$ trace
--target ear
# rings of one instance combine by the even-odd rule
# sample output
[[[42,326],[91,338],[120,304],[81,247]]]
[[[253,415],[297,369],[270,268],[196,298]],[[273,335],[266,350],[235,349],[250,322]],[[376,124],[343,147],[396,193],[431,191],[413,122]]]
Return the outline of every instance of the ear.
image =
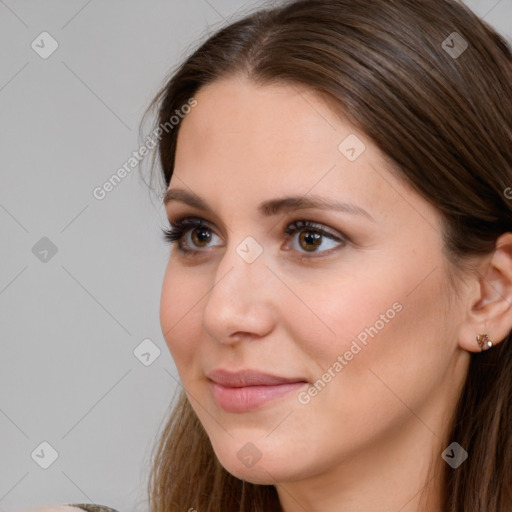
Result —
[[[477,334],[487,334],[494,346],[503,341],[512,329],[512,233],[505,233],[498,238],[495,245],[495,249],[491,257],[486,257],[475,274],[475,280],[469,300],[466,320],[461,327],[459,343],[462,348],[471,352],[480,352],[481,350],[476,339]]]

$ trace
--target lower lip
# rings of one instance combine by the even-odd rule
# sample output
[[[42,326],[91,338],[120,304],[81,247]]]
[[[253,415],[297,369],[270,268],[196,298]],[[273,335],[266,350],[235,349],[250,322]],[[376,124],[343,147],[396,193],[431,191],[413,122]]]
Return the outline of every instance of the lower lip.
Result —
[[[235,388],[222,386],[210,380],[210,388],[214,399],[221,408],[228,412],[233,412],[237,413],[244,412],[254,409],[268,402],[282,397],[293,391],[295,391],[308,384],[304,382],[290,383],[279,385],[251,386]]]

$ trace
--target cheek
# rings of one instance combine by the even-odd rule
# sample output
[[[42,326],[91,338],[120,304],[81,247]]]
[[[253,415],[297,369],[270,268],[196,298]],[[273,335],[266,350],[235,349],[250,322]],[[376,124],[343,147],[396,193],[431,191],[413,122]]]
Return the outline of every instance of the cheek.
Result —
[[[358,359],[371,340],[382,337],[393,328],[393,324],[402,323],[404,304],[403,304],[407,279],[401,276],[402,283],[393,277],[390,271],[373,274],[366,268],[359,272],[354,267],[317,275],[316,279],[306,285],[300,275],[296,275],[295,281],[290,284],[297,298],[291,297],[282,302],[288,305],[282,312],[283,317],[287,319],[287,328],[294,333],[293,339],[304,340],[303,349],[323,368],[335,362],[338,355],[342,355],[348,350],[359,351]],[[361,348],[357,348],[353,342],[357,342]]]
[[[184,273],[174,269],[169,262],[164,278],[161,291],[160,306],[160,322],[163,335],[170,352],[179,370],[183,368],[189,368],[195,352],[197,342],[200,338],[199,331],[201,324],[200,317],[201,299],[204,295],[199,286],[191,285],[191,279]]]
[[[445,329],[447,322],[442,285],[443,276],[440,266],[430,274],[436,263],[422,265],[417,259],[404,258],[388,265],[375,262],[358,271],[355,265],[352,272],[340,272],[335,280],[320,276],[314,285],[303,286],[299,275],[291,286],[301,300],[287,303],[288,314],[282,311],[293,339],[302,340],[301,349],[312,362],[312,381],[324,377],[338,382],[331,387],[341,386],[354,400],[353,406],[357,408],[360,399],[385,393],[385,387],[378,378],[381,372],[386,381],[397,389],[404,388],[405,395],[414,390],[413,383],[430,382],[433,374],[440,374],[447,368],[439,345],[447,336]],[[324,373],[330,369],[335,379]]]
[[[315,346],[308,344],[309,356],[314,358],[321,369],[314,377],[318,393],[313,396],[308,407],[313,415],[325,415],[335,424],[340,417],[353,432],[375,434],[386,424],[406,413],[408,409],[419,410],[422,403],[449,370],[449,362],[441,345],[448,342],[450,333],[445,331],[447,320],[442,290],[442,274],[439,268],[426,279],[422,281],[430,271],[403,274],[400,279],[387,273],[377,281],[377,276],[344,279],[328,289],[314,304],[323,312],[321,319],[335,331],[335,335],[320,336]],[[313,295],[304,297],[304,302],[313,300]]]

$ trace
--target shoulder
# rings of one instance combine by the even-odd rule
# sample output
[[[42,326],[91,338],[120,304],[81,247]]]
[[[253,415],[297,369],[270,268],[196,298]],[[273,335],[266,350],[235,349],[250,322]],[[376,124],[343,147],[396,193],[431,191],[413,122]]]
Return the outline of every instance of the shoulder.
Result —
[[[112,508],[103,505],[93,504],[71,504],[66,506],[72,509],[69,511],[61,511],[64,512],[78,512],[82,511],[93,512],[119,512]]]
[[[93,504],[71,504],[66,506],[71,508],[76,507],[75,510],[69,511],[65,512],[78,512],[82,511],[93,512],[119,512],[112,508],[103,505]]]
[[[119,512],[112,508],[103,505],[91,504],[67,504],[65,505],[47,505],[39,507],[24,510],[19,512],[81,512],[85,511],[90,512]]]
[[[64,505],[56,504],[54,505],[49,505],[39,506],[28,509],[24,509],[19,512],[80,512],[80,509],[73,505]]]

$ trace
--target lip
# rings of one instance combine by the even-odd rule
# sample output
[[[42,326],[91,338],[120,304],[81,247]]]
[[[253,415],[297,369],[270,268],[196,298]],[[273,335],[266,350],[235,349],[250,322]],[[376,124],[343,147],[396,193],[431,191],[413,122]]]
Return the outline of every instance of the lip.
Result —
[[[227,412],[245,412],[261,406],[266,403],[283,397],[291,392],[300,388],[308,383],[304,378],[291,378],[273,375],[253,370],[242,370],[234,373],[223,369],[217,369],[207,375],[212,395],[216,403]]]

